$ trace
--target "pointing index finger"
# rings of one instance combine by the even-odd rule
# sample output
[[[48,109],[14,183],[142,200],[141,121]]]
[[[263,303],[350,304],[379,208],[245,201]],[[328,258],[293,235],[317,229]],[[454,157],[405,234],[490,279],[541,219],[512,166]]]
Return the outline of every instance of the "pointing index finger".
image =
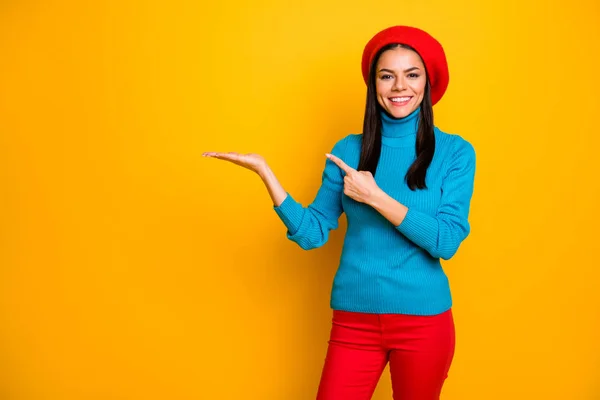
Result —
[[[355,171],[355,170],[346,164],[346,163],[336,156],[328,153],[327,157],[345,172],[348,174],[351,172]]]

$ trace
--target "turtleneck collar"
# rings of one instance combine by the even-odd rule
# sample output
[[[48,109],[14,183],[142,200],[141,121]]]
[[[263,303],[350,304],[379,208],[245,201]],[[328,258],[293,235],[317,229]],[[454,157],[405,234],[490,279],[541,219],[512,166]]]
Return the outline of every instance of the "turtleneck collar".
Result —
[[[415,146],[420,112],[420,107],[417,107],[417,109],[407,116],[402,118],[394,118],[381,108],[380,113],[382,125],[382,144],[393,147],[404,147]]]

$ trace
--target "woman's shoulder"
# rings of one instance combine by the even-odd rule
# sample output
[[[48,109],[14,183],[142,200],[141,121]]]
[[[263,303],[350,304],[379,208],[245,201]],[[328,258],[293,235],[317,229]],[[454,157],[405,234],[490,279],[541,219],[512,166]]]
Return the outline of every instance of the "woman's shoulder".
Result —
[[[334,146],[334,149],[344,152],[348,149],[353,150],[358,146],[359,149],[362,142],[362,134],[347,134],[347,135],[337,140]]]
[[[450,153],[455,154],[461,154],[475,157],[475,151],[474,147],[471,142],[461,135],[456,133],[452,133],[441,130],[437,125],[434,129],[434,134],[436,138],[436,146],[440,146],[446,148]]]
[[[474,158],[475,156],[475,149],[471,142],[460,134],[447,132],[436,126],[434,128],[434,133],[436,140],[436,147],[447,150],[444,153],[456,156]],[[363,135],[362,133],[351,133],[343,137],[336,142],[334,148],[343,153],[360,153]]]
[[[356,143],[360,144],[362,141],[362,137],[363,137],[362,133],[350,133],[352,134],[348,134],[340,139],[338,142],[351,143]]]

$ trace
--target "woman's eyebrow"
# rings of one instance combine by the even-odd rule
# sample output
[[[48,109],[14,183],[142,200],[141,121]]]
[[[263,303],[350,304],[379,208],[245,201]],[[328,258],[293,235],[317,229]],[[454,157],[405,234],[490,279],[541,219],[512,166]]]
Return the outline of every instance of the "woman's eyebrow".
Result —
[[[416,67],[411,67],[403,71],[406,73],[414,70],[418,70],[420,68]],[[385,69],[380,69],[379,72],[388,72],[393,73],[395,72],[389,69],[387,69],[383,68]]]

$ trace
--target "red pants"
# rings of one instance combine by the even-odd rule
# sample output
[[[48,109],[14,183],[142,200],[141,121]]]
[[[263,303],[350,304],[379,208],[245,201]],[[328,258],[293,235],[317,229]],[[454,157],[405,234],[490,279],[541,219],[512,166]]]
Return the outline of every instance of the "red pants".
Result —
[[[454,354],[455,334],[452,312],[449,310],[441,314],[432,316],[417,316],[397,314],[369,314],[339,311],[334,311],[330,340],[317,396],[317,400],[369,400],[388,361],[389,360],[394,400],[438,400]]]

